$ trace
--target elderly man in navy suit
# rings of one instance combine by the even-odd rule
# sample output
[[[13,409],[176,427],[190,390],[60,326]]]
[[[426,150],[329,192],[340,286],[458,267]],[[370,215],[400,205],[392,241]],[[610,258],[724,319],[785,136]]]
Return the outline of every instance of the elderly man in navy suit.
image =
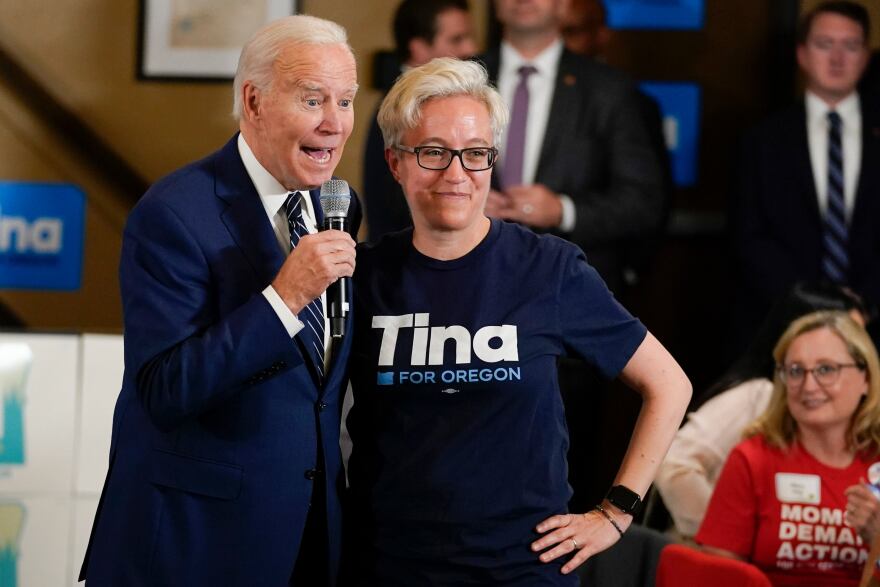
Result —
[[[880,102],[877,97],[859,93],[856,87],[869,59],[868,36],[870,28],[867,10],[855,2],[835,1],[822,3],[802,18],[796,55],[807,85],[803,101],[765,121],[745,136],[739,167],[738,188],[731,202],[730,220],[735,258],[741,275],[738,292],[740,339],[745,341],[775,301],[796,281],[827,281],[849,286],[875,305],[880,299],[880,272],[876,271],[880,252]]]
[[[235,80],[234,111],[241,129],[221,150],[158,181],[142,198],[129,217],[124,236],[120,271],[125,323],[125,374],[114,416],[109,470],[81,575],[91,585],[150,585],[223,586],[334,585],[339,561],[341,518],[338,491],[342,478],[338,440],[340,402],[345,382],[350,336],[331,339],[325,316],[327,286],[354,272],[356,246],[350,234],[339,230],[316,231],[322,220],[317,188],[332,176],[353,126],[353,101],[357,88],[355,61],[342,27],[324,20],[297,14],[268,24],[243,48]],[[348,211],[351,233],[356,233],[360,215],[355,197]]]

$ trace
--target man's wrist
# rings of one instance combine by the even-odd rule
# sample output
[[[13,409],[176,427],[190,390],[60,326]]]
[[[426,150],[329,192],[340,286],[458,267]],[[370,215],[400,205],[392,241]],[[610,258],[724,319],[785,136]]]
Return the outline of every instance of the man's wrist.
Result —
[[[262,293],[278,317],[288,334],[292,338],[303,328],[303,324],[287,305],[272,284],[264,289]]]

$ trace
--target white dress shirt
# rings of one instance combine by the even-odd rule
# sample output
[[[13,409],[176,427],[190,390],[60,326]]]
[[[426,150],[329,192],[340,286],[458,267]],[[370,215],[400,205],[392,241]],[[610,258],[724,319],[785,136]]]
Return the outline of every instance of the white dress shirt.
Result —
[[[847,222],[851,221],[855,201],[862,156],[862,119],[858,94],[854,92],[832,108],[841,116],[841,144],[843,153],[844,195],[845,210]],[[833,109],[816,95],[808,91],[805,99],[808,143],[811,164],[820,212],[824,216],[827,210],[828,158],[828,136],[830,125],[827,115]]]
[[[289,254],[291,249],[288,221],[283,206],[288,197],[288,191],[258,161],[242,135],[239,134],[237,144],[240,155],[246,170],[257,192],[274,231],[280,248],[285,254]],[[284,302],[270,283],[262,292],[278,316],[291,338],[292,338],[305,326]],[[308,191],[299,191],[303,221],[309,233],[317,233],[317,223],[312,201]],[[331,339],[329,325],[326,313],[326,292],[321,294],[321,300],[324,311],[324,351],[325,371],[329,364]]]
[[[520,78],[518,71],[523,66],[532,66],[537,70],[526,79],[529,92],[529,107],[527,116],[523,166],[523,185],[530,185],[534,183],[541,150],[545,137],[556,81],[559,63],[564,47],[562,39],[558,39],[531,60],[527,60],[511,45],[505,41],[501,42],[498,78],[498,90],[509,109],[512,108],[515,90]],[[559,228],[564,231],[572,231],[575,223],[575,207],[568,195],[558,194],[561,198],[563,207],[562,221]],[[498,147],[500,154],[500,165],[504,165],[507,136],[505,132]]]

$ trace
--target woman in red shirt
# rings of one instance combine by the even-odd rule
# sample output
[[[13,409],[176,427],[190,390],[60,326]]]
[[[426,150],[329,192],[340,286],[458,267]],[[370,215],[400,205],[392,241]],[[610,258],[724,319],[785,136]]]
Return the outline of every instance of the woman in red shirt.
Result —
[[[865,330],[842,312],[818,312],[794,321],[782,336],[773,352],[777,365],[771,402],[763,415],[746,430],[746,439],[732,451],[720,476],[696,540],[709,551],[746,560],[760,567],[776,586],[856,586],[872,540],[880,528],[880,501],[871,493],[867,479],[877,483],[880,473],[880,370],[876,350]]]

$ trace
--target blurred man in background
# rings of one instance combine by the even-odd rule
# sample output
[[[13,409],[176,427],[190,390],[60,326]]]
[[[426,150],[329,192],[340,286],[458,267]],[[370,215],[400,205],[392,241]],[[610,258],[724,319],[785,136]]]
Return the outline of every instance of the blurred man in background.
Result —
[[[573,53],[564,47],[560,29],[567,0],[495,0],[496,13],[503,29],[502,44],[481,57],[511,111],[511,122],[499,146],[501,151],[486,209],[488,215],[521,223],[537,231],[554,233],[580,246],[615,295],[621,296],[633,248],[643,246],[657,235],[664,221],[666,203],[663,168],[641,114],[637,87],[626,75],[602,63]],[[576,361],[563,361],[559,375],[570,433],[569,480],[575,492],[570,504],[572,511],[586,510],[602,499],[626,446],[605,438],[602,425],[617,398],[603,392],[607,386],[602,378]]]
[[[606,12],[602,0],[569,0],[568,6],[564,12],[561,21],[561,32],[566,47],[569,51],[595,59],[604,60],[604,55],[612,35],[607,25]]]
[[[797,281],[827,281],[852,288],[872,307],[880,301],[880,274],[877,270],[877,254],[880,249],[880,102],[877,97],[856,90],[869,59],[868,36],[870,29],[868,10],[853,1],[824,2],[803,17],[798,31],[797,60],[805,80],[805,96],[798,104],[769,118],[747,134],[743,142],[730,214],[733,251],[739,272],[737,327],[739,340],[747,340],[768,311],[771,303]]]
[[[477,52],[467,0],[403,0],[394,16],[393,27],[397,55],[403,68],[417,67],[437,57],[469,58]],[[375,115],[367,137],[364,155],[364,175],[363,192],[367,214],[368,240],[375,241],[384,234],[411,226],[409,211],[400,188],[391,175],[385,160],[383,139]]]

